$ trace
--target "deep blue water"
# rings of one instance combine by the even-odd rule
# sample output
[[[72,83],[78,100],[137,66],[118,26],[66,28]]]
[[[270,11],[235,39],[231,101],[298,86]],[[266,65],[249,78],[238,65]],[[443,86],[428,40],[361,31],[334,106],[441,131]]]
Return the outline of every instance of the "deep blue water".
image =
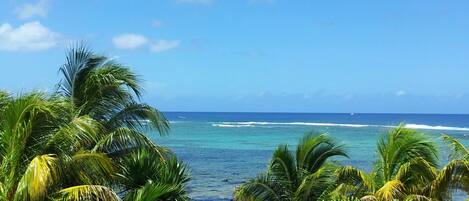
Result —
[[[304,134],[311,131],[329,134],[345,145],[351,158],[336,158],[343,163],[350,164],[369,171],[375,155],[376,141],[380,135],[399,123],[405,123],[411,128],[421,129],[437,141],[440,134],[445,133],[453,136],[469,146],[469,115],[427,114],[323,114],[297,113],[232,113],[182,112],[166,112],[166,117],[172,122],[170,136],[153,138],[160,145],[170,147],[183,160],[190,165],[192,177],[189,187],[191,197],[196,200],[229,200],[235,187],[248,179],[265,170],[273,150],[280,144],[287,144],[293,147]],[[443,162],[445,157],[441,156]]]

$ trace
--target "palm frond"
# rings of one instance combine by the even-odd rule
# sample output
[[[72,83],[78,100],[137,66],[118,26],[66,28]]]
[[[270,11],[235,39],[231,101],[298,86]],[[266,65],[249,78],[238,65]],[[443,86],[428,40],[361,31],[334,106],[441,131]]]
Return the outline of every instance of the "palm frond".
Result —
[[[460,142],[456,139],[448,135],[443,134],[442,137],[443,141],[450,147],[452,151],[449,157],[449,158],[454,159],[464,159],[469,160],[469,149],[468,149]]]
[[[171,185],[165,184],[156,184],[150,181],[145,184],[145,185],[126,194],[124,201],[145,201],[162,200],[166,200],[185,201],[190,199],[185,195],[184,189],[178,186]]]
[[[408,192],[416,193],[422,190],[437,177],[437,170],[434,166],[424,159],[419,157],[412,160],[400,166],[396,174],[395,179],[400,181],[405,185]]]
[[[104,58],[95,56],[95,55],[86,45],[80,44],[76,44],[78,45],[70,47],[67,52],[66,59],[66,63],[60,67],[59,72],[63,74],[63,78],[59,84],[59,89],[61,93],[65,95],[74,99],[80,99],[82,94],[79,92],[83,89],[82,85],[85,81],[88,74],[90,72],[97,67],[99,63],[103,62]],[[71,101],[75,102],[78,100],[73,100]]]
[[[35,156],[43,154],[42,149],[48,138],[57,127],[55,111],[51,108],[50,104],[42,93],[32,93],[30,94],[22,95],[9,101],[8,105],[4,110],[0,119],[0,126],[1,134],[0,139],[1,171],[5,173],[4,177],[8,178],[4,185],[10,186],[5,189],[13,189],[21,177],[20,175],[25,171],[26,167]]]
[[[116,112],[107,122],[106,126],[112,128],[121,127],[125,126],[136,130],[149,129],[156,129],[160,135],[166,135],[169,130],[169,121],[165,118],[163,114],[154,108],[146,104],[130,103],[123,106],[123,108]]]
[[[331,157],[337,156],[341,156],[348,157],[342,145],[335,143],[334,140],[327,135],[323,134],[315,136],[311,134],[307,134],[301,141],[297,148],[297,155],[296,153],[297,161],[297,166],[302,169],[306,170],[313,173],[317,170]]]
[[[116,171],[116,167],[110,158],[106,156],[106,154],[87,151],[80,151],[72,156],[70,160],[67,162],[66,166],[68,174],[66,179],[68,183],[73,185],[82,184],[105,184],[112,181],[112,177]]]
[[[277,185],[270,175],[264,174],[260,174],[260,175],[244,184],[238,188],[235,192],[234,196],[235,200],[244,201],[263,201],[267,200],[276,201],[281,201],[285,195],[279,194],[278,188],[282,187]]]
[[[375,190],[375,185],[370,175],[368,175],[363,171],[359,170],[354,167],[350,166],[346,166],[341,168],[336,171],[337,179],[337,183],[342,184],[346,184],[354,187],[356,190],[361,191],[367,192],[367,193],[376,191]]]
[[[430,164],[435,167],[437,166],[438,152],[436,144],[424,134],[411,129],[405,129],[403,124],[398,127],[393,129],[387,134],[381,137],[378,142],[378,151],[380,167],[382,171],[384,181],[390,181],[397,172],[400,165],[408,162],[416,158],[421,158]]]
[[[17,191],[15,194],[15,200],[24,200],[39,201],[45,199],[48,194],[49,187],[59,181],[61,175],[60,166],[58,159],[55,155],[42,155],[36,157],[31,161],[24,174],[19,182]]]
[[[121,127],[108,134],[103,136],[95,145],[93,149],[95,151],[99,151],[104,152],[114,157],[117,156],[121,156],[137,149],[146,148],[151,149],[159,153],[162,158],[169,152],[159,147],[151,140],[144,134],[138,131],[124,127]]]
[[[445,166],[441,170],[436,178],[431,184],[431,193],[433,197],[437,197],[450,198],[453,191],[457,189],[461,189],[469,193],[469,160],[452,160]]]
[[[104,186],[96,185],[82,185],[78,186],[75,186],[64,189],[58,192],[56,196],[55,195],[55,200],[68,201],[72,201],[95,200],[116,201],[120,201],[120,198],[109,188]]]
[[[284,184],[290,192],[294,192],[299,185],[298,176],[298,171],[297,173],[295,158],[289,150],[287,145],[280,145],[275,151],[272,157],[272,160],[269,166],[269,172],[275,177],[278,182],[283,182]]]
[[[45,150],[49,151],[49,153],[65,153],[65,154],[78,151],[80,149],[86,148],[90,148],[96,144],[103,134],[104,130],[101,124],[88,116],[81,116],[73,118],[69,123],[60,127],[56,133],[51,136],[45,146]]]
[[[391,200],[400,199],[404,197],[405,197],[406,191],[405,193],[405,188],[404,184],[397,180],[393,180],[386,182],[376,193],[376,198],[377,196],[378,200]]]
[[[321,197],[328,188],[333,185],[333,174],[334,170],[326,166],[323,166],[315,172],[310,174],[303,178],[302,182],[296,190],[294,196],[294,200],[302,201],[305,200],[316,200]]]

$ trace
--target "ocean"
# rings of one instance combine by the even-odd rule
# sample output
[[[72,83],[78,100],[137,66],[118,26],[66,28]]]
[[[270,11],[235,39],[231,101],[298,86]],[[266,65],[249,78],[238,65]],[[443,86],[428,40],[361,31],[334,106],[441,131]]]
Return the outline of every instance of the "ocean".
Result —
[[[441,114],[377,114],[345,113],[341,114],[313,113],[224,113],[194,112],[165,112],[166,117],[171,121],[171,128],[170,135],[162,137],[155,135],[151,136],[157,144],[171,148],[178,156],[182,160],[189,165],[192,179],[188,186],[191,198],[195,200],[206,201],[230,200],[235,187],[265,170],[274,149],[280,144],[287,144],[294,149],[300,138],[307,132],[326,133],[345,145],[351,158],[335,158],[343,164],[350,165],[369,171],[374,160],[376,151],[376,145],[378,137],[393,127],[401,123],[405,123],[407,127],[421,130],[437,140],[441,133],[451,135],[469,147],[469,115]],[[441,158],[442,163],[447,160],[444,153]]]

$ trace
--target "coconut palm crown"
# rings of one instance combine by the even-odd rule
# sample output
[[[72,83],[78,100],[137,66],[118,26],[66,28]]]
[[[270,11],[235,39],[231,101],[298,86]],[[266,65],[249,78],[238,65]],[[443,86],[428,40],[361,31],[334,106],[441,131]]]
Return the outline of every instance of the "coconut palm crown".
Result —
[[[275,150],[268,168],[267,172],[261,174],[256,178],[251,180],[239,187],[234,196],[235,200],[245,201],[246,200],[309,200],[317,200],[329,187],[332,183],[332,178],[335,165],[330,162],[331,157],[340,156],[348,157],[342,145],[338,144],[331,138],[327,135],[323,134],[319,135],[307,134],[300,142],[297,147],[295,154],[290,151],[287,145],[281,145]]]

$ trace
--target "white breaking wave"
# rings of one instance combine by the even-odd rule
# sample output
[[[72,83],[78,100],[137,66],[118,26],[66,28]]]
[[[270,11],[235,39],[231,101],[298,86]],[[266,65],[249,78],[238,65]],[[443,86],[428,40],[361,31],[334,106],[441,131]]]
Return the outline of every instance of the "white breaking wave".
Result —
[[[212,126],[217,127],[227,127],[231,128],[240,127],[253,127],[253,125],[240,125],[224,124],[212,124]]]
[[[266,125],[288,125],[309,126],[328,126],[335,127],[333,126],[340,127],[356,127],[354,128],[367,127],[371,125],[351,124],[346,124],[326,123],[305,122],[222,122],[220,123],[212,124],[212,126],[217,127],[252,127]]]
[[[287,125],[310,126],[314,126],[337,127],[351,127],[355,128],[374,127],[380,127],[393,128],[397,126],[381,125],[376,125],[354,124],[331,123],[311,122],[222,122],[220,123],[215,123],[211,126],[218,127],[252,127],[266,125]],[[436,126],[420,124],[406,124],[405,127],[410,129],[433,130],[457,131],[469,131],[469,128],[461,127]]]
[[[434,130],[438,130],[461,131],[469,131],[469,128],[460,127],[456,127],[438,126],[423,125],[415,124],[406,124],[405,127],[408,128],[417,129]]]

